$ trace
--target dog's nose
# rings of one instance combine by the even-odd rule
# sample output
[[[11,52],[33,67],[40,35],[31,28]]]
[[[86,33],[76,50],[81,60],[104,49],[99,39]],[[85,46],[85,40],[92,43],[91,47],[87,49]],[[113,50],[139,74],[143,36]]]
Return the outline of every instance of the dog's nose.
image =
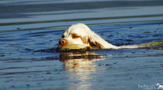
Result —
[[[67,45],[67,40],[65,39],[61,39],[59,42],[59,44],[65,46],[63,45]]]
[[[63,47],[64,46],[68,44],[67,40],[65,39],[61,39],[59,42],[59,44],[57,48],[58,48],[58,49]]]

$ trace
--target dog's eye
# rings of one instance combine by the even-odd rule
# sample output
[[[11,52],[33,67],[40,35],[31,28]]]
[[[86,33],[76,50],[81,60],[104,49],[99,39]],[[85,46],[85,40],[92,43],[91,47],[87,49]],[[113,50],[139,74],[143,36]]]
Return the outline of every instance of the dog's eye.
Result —
[[[62,35],[62,39],[63,38],[66,36]]]
[[[76,34],[72,34],[72,38],[79,38],[80,36]]]

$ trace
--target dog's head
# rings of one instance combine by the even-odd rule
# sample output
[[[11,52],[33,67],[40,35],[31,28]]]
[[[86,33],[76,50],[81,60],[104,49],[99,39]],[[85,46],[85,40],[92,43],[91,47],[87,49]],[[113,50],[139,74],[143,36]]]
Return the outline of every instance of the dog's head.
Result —
[[[61,48],[66,45],[74,44],[83,45],[87,47],[87,46],[91,47],[92,46],[96,46],[100,48],[104,48],[104,45],[107,44],[109,44],[99,36],[92,31],[91,30],[87,25],[80,23],[77,24],[72,25],[67,29],[66,29],[62,36],[62,40],[61,38],[59,42],[58,48]]]

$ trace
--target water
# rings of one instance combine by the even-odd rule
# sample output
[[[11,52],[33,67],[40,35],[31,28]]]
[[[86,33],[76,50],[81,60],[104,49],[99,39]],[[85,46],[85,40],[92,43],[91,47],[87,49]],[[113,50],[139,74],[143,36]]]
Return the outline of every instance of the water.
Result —
[[[123,89],[124,90],[154,89],[154,90],[158,89],[157,83],[163,85],[162,77],[163,75],[163,50],[139,49],[109,50],[81,53],[70,53],[57,52],[54,50],[50,52],[33,52],[37,50],[44,50],[54,48],[56,48],[63,32],[69,26],[76,23],[85,23],[94,31],[107,41],[115,45],[129,45],[147,43],[154,41],[162,40],[163,30],[163,2],[154,0],[155,1],[123,1],[119,0],[115,1],[107,0],[109,1],[83,1],[79,0],[74,2],[70,0],[57,1],[52,1],[46,2],[43,0],[39,2],[36,0],[27,0],[23,1],[17,0],[1,0],[0,3],[0,65],[0,90],[24,90],[28,89],[35,90],[55,90],[59,89],[68,90],[100,90],[108,89],[115,90]]]

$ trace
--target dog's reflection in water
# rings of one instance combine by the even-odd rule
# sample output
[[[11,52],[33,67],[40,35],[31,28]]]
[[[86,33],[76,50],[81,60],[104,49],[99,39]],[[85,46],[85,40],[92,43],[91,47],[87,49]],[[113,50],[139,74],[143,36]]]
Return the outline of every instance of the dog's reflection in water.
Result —
[[[65,62],[64,66],[65,66],[66,71],[95,71],[99,68],[95,68],[98,66],[93,62],[106,59],[106,56],[108,59],[108,56],[104,55],[99,55],[92,52],[78,53],[70,52],[72,53],[64,53],[60,54],[60,61]]]

